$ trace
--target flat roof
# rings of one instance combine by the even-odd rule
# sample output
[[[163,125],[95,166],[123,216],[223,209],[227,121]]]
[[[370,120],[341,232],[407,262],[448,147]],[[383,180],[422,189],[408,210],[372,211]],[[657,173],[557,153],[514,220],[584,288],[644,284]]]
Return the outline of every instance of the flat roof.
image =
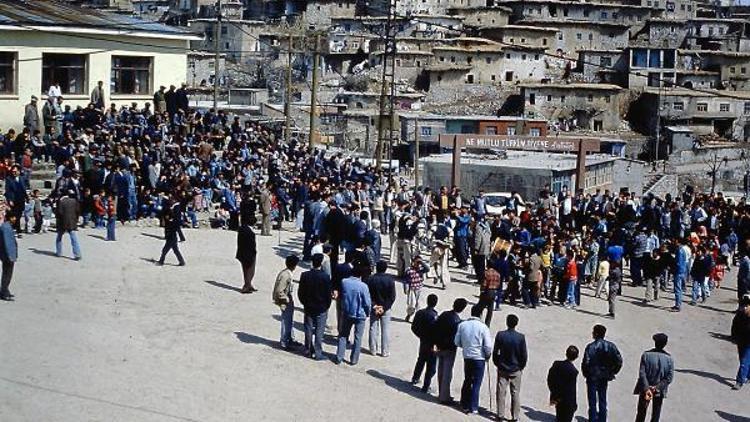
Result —
[[[611,22],[605,22],[582,20],[566,20],[562,21],[548,20],[522,20],[517,23],[534,26],[535,25],[546,27],[565,26],[598,26],[616,28],[625,30],[630,28],[630,25]],[[595,4],[593,3],[585,3],[588,4]]]
[[[511,4],[515,3],[524,4],[549,4],[575,6],[594,7],[602,8],[606,7],[627,9],[654,10],[662,10],[662,8],[649,6],[633,5],[618,3],[596,2],[565,1],[561,0],[506,0],[501,3],[504,4]]]
[[[539,119],[527,118],[520,116],[505,116],[483,115],[443,115],[432,113],[425,113],[405,112],[403,113],[399,113],[399,116],[406,119],[438,120],[459,120],[482,121],[517,121],[540,122],[546,122],[546,119]]]
[[[704,89],[697,90],[680,87],[667,88],[645,87],[643,92],[655,95],[674,96],[697,97],[716,97],[732,99],[750,99],[750,91],[734,91],[726,90]]]
[[[472,165],[518,169],[528,169],[562,171],[576,171],[576,153],[558,153],[539,151],[506,150],[507,158],[499,158],[491,154],[461,153],[461,166]],[[591,154],[586,156],[586,167],[616,161],[620,158],[604,154]],[[450,165],[452,161],[452,154],[444,154],[432,155],[419,159],[424,163],[437,163]]]
[[[576,89],[599,90],[608,90],[619,91],[624,89],[618,85],[610,84],[582,83],[556,84],[526,83],[528,84],[520,84],[520,87],[525,88],[530,88],[534,89],[538,88],[559,89]]]
[[[750,52],[734,52],[714,50],[699,50],[681,49],[677,49],[679,54],[689,54],[712,55],[716,56],[737,57],[750,57]]]
[[[480,29],[485,28],[494,28],[506,30],[524,30],[538,32],[558,32],[558,29],[554,28],[544,27],[540,26],[520,25],[500,25],[496,27],[484,26],[480,26]]]
[[[92,8],[84,8],[60,1],[45,1],[1,0],[0,5],[0,29],[31,30],[54,32],[97,33],[125,36],[175,39],[198,40],[203,39],[201,35],[190,32],[180,27],[166,25],[158,22],[143,20],[129,15],[112,13]]]

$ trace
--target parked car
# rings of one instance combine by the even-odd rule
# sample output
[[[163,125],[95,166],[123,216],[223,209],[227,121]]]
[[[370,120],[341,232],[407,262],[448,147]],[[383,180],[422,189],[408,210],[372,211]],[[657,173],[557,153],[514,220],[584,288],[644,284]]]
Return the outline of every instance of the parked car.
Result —
[[[484,194],[486,207],[488,215],[502,215],[502,213],[506,208],[511,198],[512,194],[507,192],[493,192]],[[522,205],[517,205],[516,208],[519,214],[527,209]],[[519,200],[525,203],[521,197],[516,194],[516,200]]]

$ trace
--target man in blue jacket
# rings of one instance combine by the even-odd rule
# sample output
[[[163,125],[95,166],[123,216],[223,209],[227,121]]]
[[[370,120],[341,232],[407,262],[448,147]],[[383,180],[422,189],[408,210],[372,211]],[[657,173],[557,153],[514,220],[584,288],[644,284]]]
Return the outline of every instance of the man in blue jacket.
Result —
[[[350,365],[357,365],[361,350],[361,343],[366,321],[370,314],[372,306],[369,290],[366,284],[362,281],[362,277],[369,272],[369,267],[366,261],[362,259],[354,260],[354,269],[351,276],[342,280],[341,285],[341,308],[342,318],[338,340],[336,363],[340,364],[344,359],[348,339],[353,327],[354,329],[354,339],[350,359]]]
[[[20,168],[18,165],[14,165],[10,176],[5,179],[5,198],[7,203],[10,208],[10,212],[15,218],[13,223],[13,227],[16,231],[20,230],[20,218],[25,206],[26,201],[28,198],[24,184],[20,176]]]
[[[13,273],[15,261],[17,260],[17,246],[15,232],[13,226],[16,218],[11,211],[6,213],[6,218],[0,227],[0,259],[2,262],[2,275],[0,285],[0,300],[9,301],[13,300],[14,295],[10,293],[9,288]]]
[[[322,344],[328,312],[332,299],[332,283],[330,277],[321,268],[324,257],[322,254],[314,254],[312,258],[312,270],[303,272],[300,277],[298,291],[298,296],[304,310],[305,349],[307,353],[317,360],[323,359],[322,350]]]

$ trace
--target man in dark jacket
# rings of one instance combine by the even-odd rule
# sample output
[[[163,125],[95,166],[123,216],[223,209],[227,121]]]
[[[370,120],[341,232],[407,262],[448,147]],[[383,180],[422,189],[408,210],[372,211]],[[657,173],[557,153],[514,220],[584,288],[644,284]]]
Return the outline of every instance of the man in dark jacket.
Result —
[[[176,102],[177,110],[182,110],[187,113],[189,110],[189,101],[188,94],[186,89],[188,84],[182,83],[181,87],[176,90]]]
[[[9,286],[11,282],[14,268],[18,253],[16,237],[13,227],[15,216],[11,213],[7,211],[5,220],[0,226],[0,261],[2,261],[2,275],[0,285],[0,300],[8,301],[12,301],[14,296],[9,290]]]
[[[737,345],[740,364],[736,379],[736,384],[731,388],[734,390],[739,390],[748,382],[750,374],[750,295],[744,295],[740,302],[740,307],[733,319],[731,330],[731,337],[733,342]]]
[[[581,369],[583,375],[586,379],[588,404],[589,408],[589,422],[605,422],[607,418],[607,391],[608,383],[613,380],[622,367],[623,362],[621,354],[615,344],[604,339],[606,332],[606,327],[597,324],[593,328],[592,334],[594,341],[588,344],[585,350]]]
[[[506,394],[509,387],[511,394],[511,420],[519,420],[521,409],[520,397],[522,372],[528,361],[527,349],[524,335],[515,330],[519,320],[515,314],[509,314],[506,319],[507,330],[498,332],[495,340],[493,354],[493,362],[497,368],[497,390],[498,418],[502,421],[505,417]]]
[[[24,184],[20,176],[20,168],[18,165],[14,165],[11,172],[11,175],[5,179],[5,199],[7,203],[16,219],[13,227],[16,232],[20,232],[20,222],[21,216],[25,207],[25,203],[28,198]]]
[[[329,211],[323,221],[324,230],[328,235],[332,248],[332,252],[330,258],[333,269],[338,263],[339,251],[341,243],[344,239],[346,226],[346,217],[340,207],[338,207],[335,201],[330,201],[329,206]]]
[[[300,276],[298,292],[298,296],[304,310],[305,349],[315,360],[323,360],[322,345],[328,311],[331,304],[333,290],[330,277],[321,268],[324,258],[323,254],[315,254],[312,258],[312,270],[304,272]]]
[[[62,254],[62,238],[64,234],[68,233],[70,237],[75,261],[82,259],[80,247],[76,234],[78,223],[78,218],[80,214],[80,205],[76,197],[75,191],[69,190],[68,196],[64,197],[59,200],[56,215],[57,219],[56,224],[57,231],[56,244],[56,256],[60,257]]]
[[[672,357],[664,349],[668,341],[668,336],[663,333],[657,333],[652,337],[654,341],[655,347],[643,353],[641,357],[638,379],[633,393],[639,396],[637,409],[636,422],[644,422],[649,405],[653,402],[651,422],[659,422],[663,400],[667,394],[669,384],[671,384],[674,374],[674,366]]]
[[[255,234],[251,226],[251,218],[242,218],[242,223],[238,229],[236,258],[241,264],[243,276],[243,287],[240,292],[246,294],[258,291],[252,284],[253,279],[255,274],[257,250]]]
[[[566,349],[566,360],[556,361],[553,364],[548,373],[547,384],[550,391],[550,403],[556,407],[556,422],[571,422],[577,409],[577,381],[578,371],[573,363],[579,357],[579,351],[576,346],[572,345]]]
[[[370,353],[375,355],[377,350],[377,343],[378,331],[380,331],[380,355],[384,357],[389,357],[389,338],[391,315],[391,309],[395,301],[396,295],[395,279],[390,275],[385,273],[389,264],[383,260],[376,263],[376,274],[370,277],[367,282],[370,293],[373,306],[373,311],[370,318],[369,341],[369,345]]]
[[[744,247],[743,255],[739,261],[739,266],[737,278],[737,288],[738,302],[742,300],[743,296],[750,293],[750,247]]]
[[[435,307],[438,301],[438,297],[434,294],[430,294],[427,299],[427,308],[421,309],[415,315],[411,327],[412,332],[419,338],[419,353],[411,381],[413,385],[417,385],[424,369],[426,365],[423,385],[421,391],[425,393],[429,393],[431,381],[435,373],[436,367],[436,359],[434,339],[434,330],[438,315]]]
[[[437,372],[439,387],[439,395],[438,399],[441,404],[450,405],[454,403],[454,399],[450,394],[450,388],[452,380],[453,370],[456,354],[456,347],[454,341],[458,326],[462,322],[460,314],[467,307],[467,301],[463,298],[459,298],[454,301],[452,310],[443,312],[438,318],[435,324],[434,339],[437,350],[438,366]]]
[[[172,250],[177,258],[180,266],[185,266],[185,262],[180,252],[178,244],[178,232],[180,229],[180,221],[176,218],[175,218],[171,212],[167,211],[164,216],[164,220],[165,244],[162,250],[160,258],[157,262],[157,265],[163,265],[167,253]]]

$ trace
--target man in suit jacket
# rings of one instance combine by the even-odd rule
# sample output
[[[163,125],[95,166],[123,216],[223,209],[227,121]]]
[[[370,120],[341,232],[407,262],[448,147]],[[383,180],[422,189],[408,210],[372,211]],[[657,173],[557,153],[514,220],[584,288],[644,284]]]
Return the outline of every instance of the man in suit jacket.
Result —
[[[377,261],[376,268],[377,273],[369,278],[366,282],[368,285],[374,310],[370,318],[369,345],[371,353],[375,354],[377,347],[377,343],[378,331],[380,331],[380,348],[381,356],[385,357],[389,356],[389,339],[391,315],[391,309],[396,297],[396,293],[395,280],[393,276],[386,273],[388,265],[386,261]]]
[[[322,254],[315,254],[312,258],[312,270],[303,272],[300,277],[298,292],[298,297],[304,309],[305,351],[316,360],[323,360],[322,345],[328,312],[331,304],[333,292],[331,278],[321,269],[324,257]]]
[[[77,261],[82,258],[80,247],[76,234],[78,223],[78,218],[81,212],[77,196],[75,191],[69,190],[66,197],[61,198],[58,203],[56,214],[57,219],[56,224],[57,235],[56,240],[56,256],[60,257],[62,254],[62,239],[64,234],[69,234],[73,251],[74,259]]]
[[[550,403],[556,407],[556,422],[571,422],[577,409],[577,378],[579,371],[575,368],[574,361],[579,357],[579,351],[576,346],[570,345],[566,351],[566,360],[555,361],[549,371],[547,379],[547,384],[550,391]]]
[[[249,218],[244,218],[241,225],[238,229],[236,258],[241,264],[243,276],[243,287],[240,292],[245,294],[254,292],[258,290],[252,284],[255,273],[257,250],[255,234],[250,224]]]
[[[11,213],[15,216],[14,228],[17,232],[20,231],[20,221],[21,215],[25,207],[25,203],[28,198],[24,184],[20,176],[20,168],[17,164],[12,167],[11,175],[6,178],[5,183],[5,198],[8,205],[11,209]]]
[[[651,422],[659,422],[663,399],[666,397],[669,385],[672,382],[674,374],[674,366],[672,357],[664,350],[668,341],[668,336],[663,333],[657,333],[652,337],[654,341],[655,347],[643,353],[641,357],[638,379],[633,393],[639,396],[637,409],[636,422],[644,422],[648,408],[650,403],[653,403],[651,419]]]
[[[30,133],[34,133],[35,131],[40,129],[40,119],[38,105],[38,100],[36,96],[31,96],[31,102],[25,106],[25,110],[23,122],[24,128],[28,128]]]
[[[497,370],[497,390],[498,418],[502,421],[505,416],[505,399],[508,388],[510,388],[511,396],[511,420],[519,420],[521,408],[520,396],[522,372],[528,362],[528,354],[524,335],[515,330],[519,320],[515,314],[509,314],[506,319],[507,330],[498,332],[496,336],[492,358]]]
[[[14,296],[9,289],[13,273],[15,263],[17,259],[17,246],[15,232],[13,228],[15,217],[12,213],[7,212],[5,221],[0,226],[0,261],[2,261],[2,275],[0,285],[0,300],[8,301],[12,301]]]
[[[418,385],[423,370],[426,364],[426,369],[424,377],[424,382],[421,390],[424,394],[429,392],[432,379],[436,371],[436,366],[437,358],[435,349],[434,332],[436,322],[438,318],[438,314],[435,308],[438,302],[438,297],[434,294],[430,294],[427,299],[427,307],[416,312],[411,327],[412,332],[419,338],[419,353],[411,381],[413,385]]]

